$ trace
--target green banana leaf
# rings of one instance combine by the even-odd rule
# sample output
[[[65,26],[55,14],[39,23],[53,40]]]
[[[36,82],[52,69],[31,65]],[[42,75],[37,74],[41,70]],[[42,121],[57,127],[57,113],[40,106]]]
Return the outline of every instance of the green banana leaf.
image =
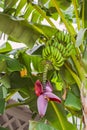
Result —
[[[0,130],[9,130],[9,129],[2,127],[0,127]]]
[[[4,8],[6,9],[7,8],[11,8],[16,4],[18,0],[13,0],[15,1],[11,0],[7,0],[9,1],[5,0],[4,3]]]
[[[58,130],[60,129],[56,129],[49,125],[41,122],[31,121],[29,121],[29,130]]]
[[[77,130],[76,127],[69,122],[68,122],[66,118],[66,114],[64,109],[62,105],[61,104],[57,105],[59,104],[55,104],[57,108],[58,114],[60,116],[57,116],[50,102],[49,102],[45,117],[43,118],[44,120],[47,119],[51,126],[53,126],[55,129],[60,130],[70,130],[68,129],[73,130]],[[38,98],[34,97],[33,99],[29,104],[30,109],[35,113],[37,113],[37,100],[36,99]]]
[[[18,5],[14,15],[17,16],[20,12],[27,2],[27,0],[20,0],[19,4]]]
[[[31,55],[27,54],[24,52],[25,53],[20,53],[19,60],[21,63],[25,65],[28,71],[28,75],[31,75],[32,71],[34,72],[35,71],[39,73],[43,71],[43,67],[41,62],[42,60],[41,56],[39,55]],[[33,66],[33,70],[31,67],[31,62]]]
[[[68,84],[71,85],[75,83],[75,81],[69,71],[63,66],[60,71],[61,72],[59,72],[62,79],[64,81]]]
[[[0,99],[0,114],[3,114],[5,110],[5,99]]]
[[[3,114],[5,109],[5,98],[7,94],[7,92],[4,86],[2,86],[4,85],[0,86],[0,114]]]
[[[1,79],[0,77],[0,83],[2,83],[6,89],[10,88],[10,83],[9,76],[8,75],[4,75],[4,77],[3,75]]]
[[[9,16],[9,15],[2,13],[0,13],[0,30],[5,33],[9,35],[10,36],[12,40],[19,42],[23,42],[24,43],[31,48],[35,43],[35,41],[43,35],[46,37],[48,37],[48,38],[52,36],[57,30],[57,29],[49,27],[49,26],[42,25],[30,23],[26,20],[15,19],[15,18]]]
[[[87,28],[83,29],[80,29],[78,33],[75,46],[78,47],[83,43],[83,41],[85,33],[87,33]]]
[[[60,104],[54,103],[57,109],[58,115],[58,117],[56,114],[51,103],[49,103],[48,106],[46,114],[46,119],[48,119],[48,120],[53,127],[60,130],[70,130],[68,129],[73,130],[77,130],[76,127],[69,122],[67,121],[66,117],[66,113],[62,105],[63,104]]]
[[[20,92],[21,96],[24,98],[29,98],[29,97],[33,99],[34,95],[36,99],[36,97],[34,93],[34,84],[37,78],[36,76],[28,77],[24,77],[22,78],[19,73],[20,72],[14,72],[12,73],[11,73],[9,77],[11,86],[10,90],[14,92],[14,89]],[[27,105],[29,105],[28,103]],[[34,103],[33,105],[35,105]]]
[[[5,70],[6,71],[12,72],[17,71],[21,71],[24,66],[22,64],[21,65],[17,59],[10,58],[10,57],[3,54],[0,54],[0,60],[2,64],[1,63],[2,67],[1,65],[0,69],[3,73],[3,68],[4,70],[3,66],[4,64]]]
[[[0,23],[0,30],[5,33],[7,34],[16,41],[18,42],[22,42],[29,46],[30,47],[32,47],[37,39],[40,37],[40,33],[36,31],[33,27],[33,25],[28,23],[27,21],[23,20],[18,20],[14,18],[13,18],[6,14],[0,13],[0,20],[1,18]]]
[[[3,53],[10,52],[12,49],[11,45],[7,42],[6,41],[5,45],[0,48],[0,53]]]
[[[61,9],[65,9],[69,7],[71,3],[71,0],[56,0],[59,5]],[[46,6],[47,8],[51,6],[53,6],[52,1],[53,0],[46,1],[48,0],[42,0],[44,1],[40,0],[39,0],[39,4],[42,6]]]
[[[14,8],[18,1],[19,0],[13,0],[15,1],[11,0],[4,0],[4,4],[3,11],[4,13],[9,14],[11,15],[15,10],[15,8]]]
[[[80,98],[79,98],[72,93],[73,92],[68,92],[64,105],[67,107],[77,111],[80,111],[82,107],[81,104]]]

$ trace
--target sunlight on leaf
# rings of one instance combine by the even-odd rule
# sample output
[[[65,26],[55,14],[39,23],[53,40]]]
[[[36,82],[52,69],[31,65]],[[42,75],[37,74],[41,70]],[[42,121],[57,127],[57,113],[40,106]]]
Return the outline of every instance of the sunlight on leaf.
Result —
[[[6,44],[0,48],[0,53],[3,53],[10,52],[12,49],[11,45],[7,42],[6,43]]]

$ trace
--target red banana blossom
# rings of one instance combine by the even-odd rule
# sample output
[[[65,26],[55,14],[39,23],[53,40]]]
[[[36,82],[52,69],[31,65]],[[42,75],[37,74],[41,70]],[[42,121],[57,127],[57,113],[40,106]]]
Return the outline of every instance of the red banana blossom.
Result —
[[[43,117],[45,114],[47,109],[48,103],[48,101],[54,101],[58,103],[61,103],[61,99],[59,97],[52,93],[53,90],[52,89],[51,83],[48,81],[46,84],[45,89],[43,89],[43,85],[42,84],[38,79],[35,83],[35,87],[34,87],[36,95],[38,96],[37,102],[37,106],[38,110],[40,116]]]

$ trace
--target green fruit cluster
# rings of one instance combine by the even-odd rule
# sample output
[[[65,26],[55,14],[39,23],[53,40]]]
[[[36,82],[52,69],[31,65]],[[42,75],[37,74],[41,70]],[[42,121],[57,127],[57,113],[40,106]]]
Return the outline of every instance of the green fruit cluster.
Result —
[[[64,34],[64,32],[59,32],[53,37],[51,37],[53,38],[49,40],[46,44],[45,48],[43,50],[42,55],[44,60],[50,63],[51,63],[52,66],[57,70],[59,70],[62,65],[63,65],[65,61],[71,54],[73,47],[73,45],[71,41],[71,37],[67,34]]]

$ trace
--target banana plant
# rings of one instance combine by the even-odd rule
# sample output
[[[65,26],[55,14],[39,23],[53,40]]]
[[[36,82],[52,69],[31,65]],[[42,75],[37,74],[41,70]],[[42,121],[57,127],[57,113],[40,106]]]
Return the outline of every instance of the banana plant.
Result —
[[[29,130],[40,130],[38,129],[45,130],[69,130],[67,129],[75,130],[80,129],[87,130],[87,61],[86,57],[87,53],[87,13],[86,9],[87,5],[87,0],[79,1],[81,0],[37,0],[39,1],[31,0],[2,0],[0,3],[1,12],[0,10],[0,32],[7,36],[7,41],[4,45],[0,47],[0,81],[1,85],[0,90],[0,113],[3,114],[6,109],[20,105],[28,105],[32,112],[34,113],[32,117],[34,119],[35,115],[39,114],[40,117],[38,122],[30,121]],[[11,104],[5,107],[5,102],[6,102],[17,92],[25,99],[17,102],[19,103]],[[16,44],[24,43],[27,47],[16,49],[12,48],[10,44],[13,41],[18,43]],[[72,117],[72,121],[71,123],[68,121],[69,117]],[[80,126],[78,129],[78,120],[80,120]],[[60,25],[64,26],[64,29],[59,28]]]

